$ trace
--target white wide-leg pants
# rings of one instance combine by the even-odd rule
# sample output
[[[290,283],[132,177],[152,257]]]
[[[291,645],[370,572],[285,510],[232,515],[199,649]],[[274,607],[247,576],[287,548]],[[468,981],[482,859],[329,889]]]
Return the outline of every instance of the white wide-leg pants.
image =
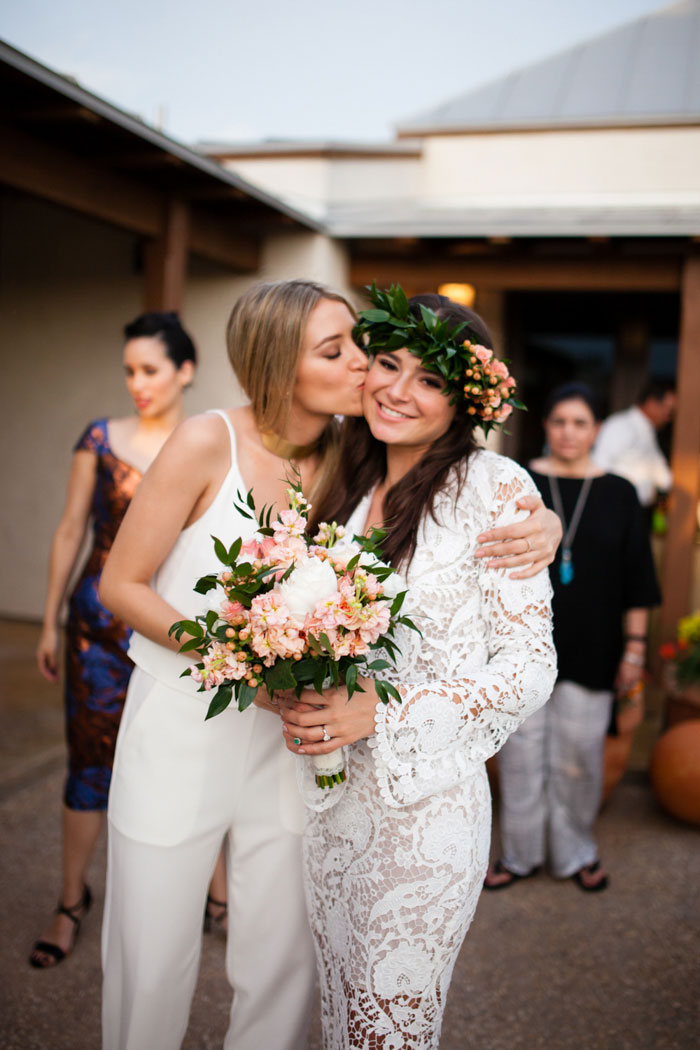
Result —
[[[612,692],[594,691],[568,681],[559,681],[548,702],[530,717],[508,739],[498,755],[502,856],[504,865],[516,874],[525,875],[548,860],[554,877],[566,878],[597,859],[597,847],[592,833],[602,792],[604,740],[610,717]]]
[[[184,1038],[200,960],[203,917],[209,881],[226,834],[229,920],[226,968],[234,996],[224,1050],[305,1050],[315,979],[315,960],[303,894],[300,834],[283,817],[280,784],[279,721],[265,712],[231,712],[204,723],[201,704],[171,693],[137,669],[135,687],[136,703],[127,716],[115,763],[114,799],[110,796],[108,866],[103,933],[103,1050],[178,1050]],[[159,835],[164,799],[185,813],[186,833]],[[152,753],[153,727],[165,726],[168,750],[178,749],[176,760],[168,763]],[[151,792],[157,792],[151,808],[160,841],[146,842]],[[136,836],[125,833],[130,820],[128,803],[137,810],[140,791],[143,803],[132,819]],[[199,783],[192,773],[195,760],[203,765]],[[190,806],[193,792],[197,793],[197,809]],[[181,735],[174,734],[179,719]]]

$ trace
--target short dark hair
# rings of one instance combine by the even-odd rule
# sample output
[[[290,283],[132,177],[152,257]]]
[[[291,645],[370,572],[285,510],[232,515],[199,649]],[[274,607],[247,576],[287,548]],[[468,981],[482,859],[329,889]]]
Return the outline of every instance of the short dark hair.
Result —
[[[548,418],[559,403],[570,400],[581,400],[587,405],[596,421],[600,421],[603,417],[598,399],[591,387],[584,383],[578,382],[569,382],[556,388],[549,394],[544,407],[544,419]]]
[[[635,404],[640,405],[651,399],[661,402],[668,393],[675,393],[675,382],[670,379],[651,378],[641,388]]]
[[[163,345],[167,356],[179,369],[187,360],[196,365],[197,357],[196,348],[190,336],[184,328],[176,312],[146,312],[124,326],[124,335],[127,340],[144,337],[157,338]]]

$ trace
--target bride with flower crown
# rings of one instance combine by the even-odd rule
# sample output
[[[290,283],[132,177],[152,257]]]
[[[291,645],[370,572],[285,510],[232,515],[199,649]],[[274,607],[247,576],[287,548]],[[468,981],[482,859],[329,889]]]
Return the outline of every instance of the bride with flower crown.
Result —
[[[409,590],[405,608],[423,635],[402,628],[396,639],[401,649],[396,672],[382,672],[401,693],[401,702],[381,703],[371,679],[349,704],[345,688],[303,693],[299,702],[285,702],[283,731],[290,751],[312,757],[346,747],[347,782],[322,793],[314,782],[312,761],[303,761],[303,797],[313,812],[305,834],[305,890],[321,973],[323,1033],[325,1050],[434,1050],[438,1046],[446,997],[456,957],[474,914],[488,861],[491,807],[484,764],[519,724],[547,700],[555,679],[548,574],[515,580],[503,570],[489,571],[475,556],[480,533],[517,520],[516,500],[535,491],[529,476],[511,460],[476,446],[474,426],[486,429],[505,420],[515,399],[507,368],[493,357],[487,329],[477,315],[440,296],[417,296],[408,302],[400,288],[372,293],[374,308],[359,316],[371,362],[363,394],[364,420],[353,420],[345,448],[344,479],[324,506],[315,507],[316,519],[346,521],[348,532],[362,533],[377,525],[387,529],[384,554],[404,576]]]

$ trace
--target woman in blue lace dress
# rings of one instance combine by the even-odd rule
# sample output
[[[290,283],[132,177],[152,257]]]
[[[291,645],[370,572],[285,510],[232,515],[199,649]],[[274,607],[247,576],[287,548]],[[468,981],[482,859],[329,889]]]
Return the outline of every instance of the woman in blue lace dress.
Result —
[[[79,557],[88,525],[92,521],[92,540],[89,554],[70,597],[65,650],[65,696],[68,769],[63,802],[63,873],[58,907],[41,940],[34,943],[29,962],[36,968],[51,967],[62,961],[73,948],[81,920],[90,906],[91,896],[84,877],[104,822],[115,742],[132,664],[127,655],[130,630],[100,603],[97,592],[102,569],[119,526],[140,479],[175,426],[184,418],[183,392],[192,379],[196,357],[195,347],[174,313],[148,313],[126,326],[124,356],[127,388],[134,402],[137,415],[119,419],[100,418],[90,423],[74,447],[65,507],[52,542],[43,626],[37,652],[39,671],[51,682],[59,681],[59,612]]]

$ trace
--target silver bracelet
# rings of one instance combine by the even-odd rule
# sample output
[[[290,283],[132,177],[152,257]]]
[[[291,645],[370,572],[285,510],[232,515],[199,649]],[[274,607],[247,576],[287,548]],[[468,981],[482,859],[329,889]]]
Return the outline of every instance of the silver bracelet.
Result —
[[[625,652],[623,655],[623,661],[639,667],[644,667],[646,662],[644,657],[639,654],[631,652]]]

